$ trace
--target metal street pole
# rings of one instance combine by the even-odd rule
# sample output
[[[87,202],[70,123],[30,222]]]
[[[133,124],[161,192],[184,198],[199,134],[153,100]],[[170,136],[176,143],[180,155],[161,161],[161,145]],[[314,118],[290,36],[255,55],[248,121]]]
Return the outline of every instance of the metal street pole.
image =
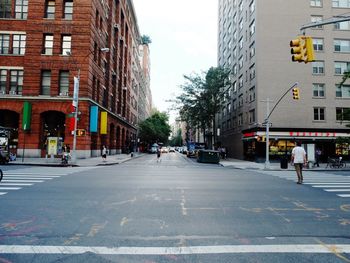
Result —
[[[267,105],[266,118],[266,156],[265,165],[265,169],[269,169],[270,168],[269,155],[269,128],[270,124],[269,119],[270,114],[269,103],[272,102],[268,97],[266,100]]]
[[[74,119],[74,129],[73,140],[72,159],[72,163],[75,164],[76,164],[77,157],[76,153],[77,135],[77,127],[78,113],[79,93],[80,75],[80,69],[78,69],[78,76],[76,77],[74,77],[74,84],[73,103],[74,108],[75,106]]]

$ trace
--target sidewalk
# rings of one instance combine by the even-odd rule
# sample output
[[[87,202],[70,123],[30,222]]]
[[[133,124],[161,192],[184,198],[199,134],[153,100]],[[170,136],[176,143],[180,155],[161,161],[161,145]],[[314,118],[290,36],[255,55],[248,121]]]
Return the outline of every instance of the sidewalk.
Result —
[[[259,163],[248,161],[236,159],[228,158],[229,159],[222,160],[220,161],[220,165],[236,169],[240,169],[263,170],[282,171],[289,170],[293,170],[294,172],[294,166],[292,166],[289,162],[288,164],[288,168],[283,170],[280,166],[280,162],[275,162],[277,161],[270,162],[270,167],[269,169],[265,169],[265,163]],[[350,171],[350,163],[347,163],[347,167],[345,168],[333,168],[327,167],[326,169],[327,163],[320,163],[320,167],[305,168],[305,170],[314,171]]]
[[[90,166],[113,165],[123,163],[132,159],[139,157],[143,155],[143,153],[134,153],[132,158],[130,154],[123,154],[111,155],[107,156],[107,160],[103,161],[101,156],[97,157],[93,157],[84,159],[77,159],[77,163],[73,165],[69,163],[68,166],[88,167]],[[63,166],[60,158],[25,158],[23,159],[18,157],[16,161],[11,161],[8,165],[21,165],[44,166],[59,167]]]

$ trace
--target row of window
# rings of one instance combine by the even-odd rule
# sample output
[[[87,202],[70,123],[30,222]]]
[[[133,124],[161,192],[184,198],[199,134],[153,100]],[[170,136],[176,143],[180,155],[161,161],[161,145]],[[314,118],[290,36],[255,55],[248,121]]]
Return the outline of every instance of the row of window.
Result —
[[[350,8],[350,0],[332,0],[332,7],[337,8]],[[315,7],[322,7],[323,5],[323,0],[310,0],[310,6]]]
[[[23,70],[18,70],[0,69],[0,94],[21,95],[23,88]],[[51,87],[52,83],[51,76],[51,70],[44,70],[41,72],[40,95],[51,95]],[[58,80],[59,87],[59,94],[56,95],[65,96],[69,96],[69,71],[59,71],[59,82]]]
[[[334,63],[334,74],[337,75],[342,75],[346,72],[349,72],[350,70],[350,62],[336,61]],[[312,62],[312,74],[317,75],[324,75],[325,73],[325,61],[314,61],[316,62]]]
[[[15,0],[14,3],[10,0],[0,0],[0,18],[10,18],[23,19],[27,19],[28,15],[28,0]],[[49,19],[54,19],[56,11],[56,1],[52,0],[45,0],[45,9],[43,17]],[[62,18],[68,20],[72,20],[73,16],[73,0],[64,0],[62,8]]]
[[[26,34],[0,34],[0,54],[8,54],[23,55],[25,54],[26,40]]]
[[[335,96],[338,98],[350,98],[350,85],[343,85],[341,86],[337,85],[336,88],[335,92]],[[322,98],[326,97],[325,96],[326,91],[325,84],[323,83],[313,83],[313,97]]]
[[[226,130],[241,126],[245,123],[252,124],[256,122],[256,116],[255,109],[245,113],[245,121],[244,120],[244,114],[242,113],[241,113],[237,116],[235,116],[231,119],[226,120],[221,123],[222,130]],[[350,108],[343,108],[337,107],[336,110],[336,121],[340,121],[340,122],[344,121],[348,122],[350,119],[349,114],[347,114],[350,110]],[[313,110],[313,120],[316,121],[325,121],[326,119],[326,108],[322,107],[314,107]]]
[[[350,40],[348,39],[334,39],[333,42],[333,50],[334,52],[338,52],[349,53],[350,51]],[[324,43],[324,39],[322,38],[313,38],[313,46],[315,51],[323,51],[325,50]]]

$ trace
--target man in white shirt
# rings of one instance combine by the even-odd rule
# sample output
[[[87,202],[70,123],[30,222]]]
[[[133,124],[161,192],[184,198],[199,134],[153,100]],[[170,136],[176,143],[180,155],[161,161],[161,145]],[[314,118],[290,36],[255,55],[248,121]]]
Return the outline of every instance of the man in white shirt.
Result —
[[[301,147],[301,142],[298,141],[296,144],[298,144],[292,150],[292,159],[291,157],[292,165],[294,162],[295,169],[298,177],[298,181],[297,184],[302,184],[303,180],[302,171],[303,165],[306,164],[306,153],[304,149],[304,148]]]

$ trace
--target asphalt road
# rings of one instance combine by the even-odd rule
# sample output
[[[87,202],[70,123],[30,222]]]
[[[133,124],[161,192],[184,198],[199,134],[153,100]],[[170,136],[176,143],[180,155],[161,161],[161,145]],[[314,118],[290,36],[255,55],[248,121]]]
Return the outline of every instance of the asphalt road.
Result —
[[[155,155],[147,155],[119,165],[100,167],[70,168],[7,166],[0,187],[0,263],[35,262],[94,262],[151,263],[176,262],[350,262],[350,198],[340,196],[335,192],[329,192],[321,183],[350,185],[350,176],[346,174],[317,174],[305,171],[305,185],[295,185],[295,174],[291,171],[263,171],[230,169],[213,164],[200,164],[177,153],[162,154],[162,162],[157,162]],[[324,180],[316,182],[322,187],[316,187],[314,180]]]

